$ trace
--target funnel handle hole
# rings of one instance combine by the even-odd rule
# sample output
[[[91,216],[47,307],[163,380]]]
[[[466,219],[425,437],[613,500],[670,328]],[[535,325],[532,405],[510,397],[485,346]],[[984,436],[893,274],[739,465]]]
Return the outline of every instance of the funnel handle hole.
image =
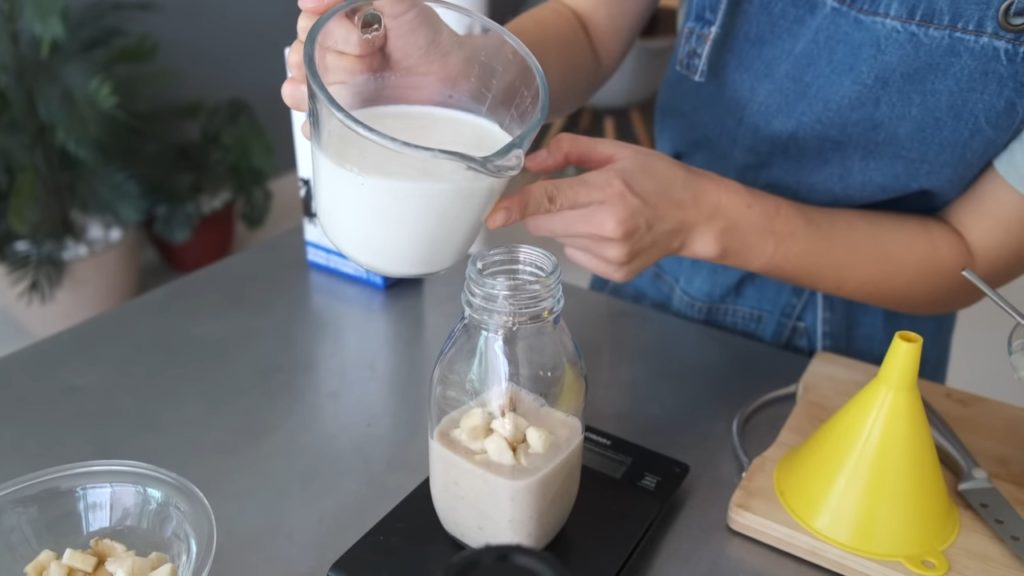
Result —
[[[947,573],[949,569],[948,559],[942,553],[936,552],[914,557],[906,558],[901,561],[905,566],[914,572],[926,576],[940,576]]]

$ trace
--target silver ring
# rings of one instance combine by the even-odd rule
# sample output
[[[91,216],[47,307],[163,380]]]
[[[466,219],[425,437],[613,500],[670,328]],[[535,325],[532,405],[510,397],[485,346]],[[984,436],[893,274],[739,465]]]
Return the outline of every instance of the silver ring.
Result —
[[[363,39],[371,39],[383,33],[385,25],[383,15],[374,8],[370,7],[359,12],[355,18],[355,24]]]
[[[999,25],[1004,31],[1012,33],[1020,33],[1024,32],[1024,18],[1015,23],[1011,22],[1010,17],[1010,11],[1016,0],[1006,0],[1001,6],[999,10],[998,17]]]

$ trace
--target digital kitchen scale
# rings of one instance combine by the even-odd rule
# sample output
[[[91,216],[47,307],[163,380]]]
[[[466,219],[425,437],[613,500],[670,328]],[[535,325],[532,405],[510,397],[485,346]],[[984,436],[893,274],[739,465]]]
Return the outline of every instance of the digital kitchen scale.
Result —
[[[583,467],[579,492],[573,509],[563,529],[546,549],[575,576],[613,576],[621,574],[660,514],[682,483],[689,470],[686,464],[591,427],[587,427],[584,440]],[[433,509],[428,480],[424,480],[334,563],[327,576],[433,576],[441,573],[450,559],[464,549],[443,528]]]

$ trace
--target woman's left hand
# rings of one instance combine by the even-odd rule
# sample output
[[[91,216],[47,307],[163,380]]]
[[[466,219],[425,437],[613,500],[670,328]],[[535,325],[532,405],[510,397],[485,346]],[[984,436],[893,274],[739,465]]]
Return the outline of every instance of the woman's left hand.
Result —
[[[664,256],[677,255],[719,263],[858,302],[915,315],[948,314],[977,300],[977,292],[958,272],[968,266],[997,286],[1024,274],[1024,197],[991,164],[968,190],[937,215],[925,215],[852,208],[817,206],[790,200],[684,164],[656,152],[614,141],[561,134],[544,150],[526,159],[531,172],[551,173],[573,165],[589,171],[578,177],[536,182],[499,201],[486,221],[492,229],[522,220],[531,233],[555,238],[565,245],[568,257],[602,277],[618,282],[625,282]]]
[[[523,220],[528,231],[534,235],[554,238],[564,245],[568,257],[599,276],[618,282],[627,281],[663,257],[682,254],[710,259],[718,249],[716,226],[707,216],[715,201],[710,188],[719,177],[688,166],[658,152],[622,142],[561,133],[544,149],[526,158],[526,168],[533,173],[549,174],[573,165],[588,171],[577,177],[543,180],[527,186],[498,202],[486,220],[489,229],[500,228]]]

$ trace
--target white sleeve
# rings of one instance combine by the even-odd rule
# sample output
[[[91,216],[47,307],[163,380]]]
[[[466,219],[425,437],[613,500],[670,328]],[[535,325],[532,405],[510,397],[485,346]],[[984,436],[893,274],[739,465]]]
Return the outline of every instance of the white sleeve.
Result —
[[[1015,188],[1022,193],[1024,193],[1024,133],[1021,133],[993,162],[995,169]]]

